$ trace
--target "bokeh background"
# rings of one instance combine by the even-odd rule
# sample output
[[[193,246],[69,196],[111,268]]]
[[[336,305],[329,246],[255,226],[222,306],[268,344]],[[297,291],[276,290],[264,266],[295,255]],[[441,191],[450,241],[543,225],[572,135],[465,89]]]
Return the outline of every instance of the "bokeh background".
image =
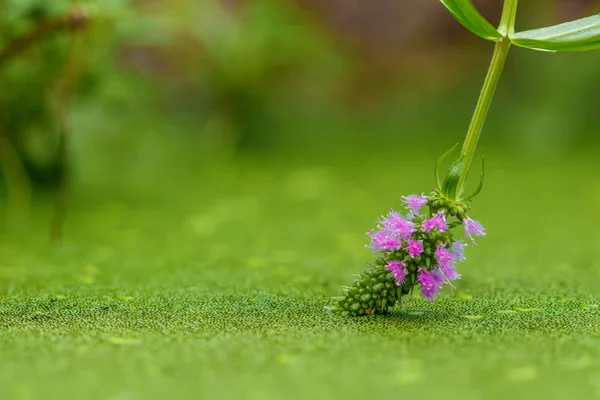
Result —
[[[357,164],[377,155],[378,149],[397,147],[399,158],[411,151],[430,151],[433,156],[463,139],[491,54],[491,44],[470,35],[435,1],[403,0],[344,1],[326,0],[81,1],[3,0],[2,4],[0,42],[5,49],[0,63],[0,130],[13,149],[3,151],[5,181],[17,181],[24,168],[38,199],[44,189],[56,187],[65,169],[60,160],[60,130],[68,130],[68,158],[72,192],[84,186],[98,189],[105,185],[128,190],[155,185],[211,168],[209,160],[229,162],[246,157],[282,157],[292,153],[308,159],[332,155],[355,159]],[[600,89],[600,53],[546,54],[516,48],[512,51],[481,141],[481,155],[490,150],[533,160],[592,150],[598,144]],[[586,16],[600,10],[596,0],[527,1],[520,5],[517,29],[530,29]],[[479,0],[474,2],[494,25],[499,19],[501,1]]]

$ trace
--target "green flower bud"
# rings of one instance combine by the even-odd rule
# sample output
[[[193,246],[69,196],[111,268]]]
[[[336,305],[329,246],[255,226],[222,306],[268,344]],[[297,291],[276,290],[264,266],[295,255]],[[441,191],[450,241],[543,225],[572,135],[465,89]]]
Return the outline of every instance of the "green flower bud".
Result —
[[[333,303],[328,309],[333,312],[342,315],[351,315],[355,316],[377,314],[384,314],[388,312],[389,308],[394,306],[405,289],[398,290],[393,275],[383,266],[375,265],[365,270],[354,283],[349,290],[345,290],[343,295],[332,299]],[[355,296],[350,296],[351,292]]]

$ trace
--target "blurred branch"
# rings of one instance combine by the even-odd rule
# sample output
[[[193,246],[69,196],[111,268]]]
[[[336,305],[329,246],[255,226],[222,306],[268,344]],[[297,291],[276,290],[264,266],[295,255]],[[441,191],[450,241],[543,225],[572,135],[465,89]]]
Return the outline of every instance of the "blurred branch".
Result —
[[[80,76],[80,62],[78,58],[78,37],[72,35],[69,43],[68,56],[63,75],[58,80],[54,107],[56,111],[58,121],[59,139],[57,154],[58,185],[54,212],[52,218],[50,229],[51,240],[58,241],[62,238],[63,227],[67,212],[68,194],[68,178],[69,172],[68,155],[69,133],[68,119],[67,115],[72,95]],[[31,200],[31,186],[28,174],[21,161],[18,152],[4,133],[0,131],[0,167],[5,177],[9,194],[7,213],[11,218],[22,218],[28,214]],[[84,9],[76,5],[66,16],[48,20],[42,20],[29,32],[22,36],[14,38],[0,52],[0,65],[39,43],[55,32],[65,31],[70,33],[83,29],[87,25],[88,17]]]
[[[82,28],[86,25],[88,18],[82,8],[76,7],[64,17],[48,20],[43,20],[31,31],[22,36],[14,38],[4,48],[0,50],[0,64],[2,64],[36,44],[54,32],[65,30],[70,31],[78,30]]]
[[[56,106],[59,128],[59,141],[57,157],[58,185],[56,195],[55,205],[50,227],[50,239],[54,242],[59,242],[62,240],[64,224],[66,219],[68,206],[69,192],[69,178],[70,172],[68,156],[68,151],[70,139],[70,128],[68,120],[68,113],[70,106],[73,93],[79,81],[82,69],[82,62],[79,56],[80,50],[83,46],[84,38],[80,37],[72,36],[69,43],[68,56],[67,63],[63,75],[59,80],[57,89]]]
[[[31,201],[31,185],[29,176],[21,160],[18,152],[4,131],[0,130],[0,169],[5,181],[8,194],[7,197],[7,204],[5,212],[6,217],[5,222],[10,225],[20,226],[25,224],[28,220]]]

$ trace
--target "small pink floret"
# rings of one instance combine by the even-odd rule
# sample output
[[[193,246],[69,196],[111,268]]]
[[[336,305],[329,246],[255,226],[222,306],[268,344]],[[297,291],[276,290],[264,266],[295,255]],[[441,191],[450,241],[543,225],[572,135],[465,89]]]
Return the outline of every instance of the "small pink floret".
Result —
[[[407,242],[407,249],[410,256],[411,257],[416,257],[423,253],[424,249],[423,242],[422,240],[418,240],[408,239]]]
[[[452,252],[456,261],[458,262],[462,262],[466,260],[466,258],[464,254],[465,248],[467,245],[466,244],[459,241],[460,242],[456,242],[452,243],[452,245],[450,249]]]
[[[432,230],[432,229],[436,229],[441,232],[447,230],[446,218],[444,213],[445,212],[441,211],[437,213],[431,218],[423,221],[422,226],[423,231],[428,232]]]
[[[485,236],[486,234],[485,229],[480,222],[474,220],[468,217],[463,219],[463,223],[465,230],[465,235],[470,238],[473,243],[475,244],[474,236]]]
[[[406,265],[404,262],[398,261],[391,261],[387,263],[386,268],[387,269],[392,272],[396,280],[396,285],[399,286],[402,284],[405,278],[406,274]]]
[[[426,205],[428,201],[427,197],[423,194],[420,195],[414,194],[402,197],[403,201],[408,209],[414,214],[418,215],[421,208]]]
[[[460,279],[461,275],[456,271],[455,266],[456,261],[454,254],[443,246],[437,246],[436,250],[434,255],[437,260],[437,267],[445,278],[448,280],[453,280]]]
[[[400,249],[402,245],[402,240],[394,235],[388,230],[384,228],[379,230],[373,230],[366,233],[371,239],[371,243],[365,247],[370,248],[375,252],[378,251],[391,251]]]
[[[424,268],[420,268],[418,272],[418,276],[417,280],[422,286],[421,292],[423,296],[430,300],[434,299],[438,291],[442,288],[442,284],[444,280],[442,275],[435,271],[430,271]]]
[[[406,238],[410,236],[415,230],[414,223],[406,219],[401,215],[395,211],[392,210],[385,218],[380,221],[380,223],[394,234],[402,238]]]

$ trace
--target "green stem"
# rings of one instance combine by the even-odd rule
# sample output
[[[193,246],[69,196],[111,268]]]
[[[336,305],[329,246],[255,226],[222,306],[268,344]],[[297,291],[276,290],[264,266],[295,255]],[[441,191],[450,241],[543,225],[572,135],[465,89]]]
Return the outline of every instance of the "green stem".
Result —
[[[516,19],[516,15],[518,0],[505,0],[501,20],[499,25],[498,30],[504,37],[508,36],[512,36],[514,33],[514,28]]]
[[[505,0],[500,26],[497,30],[504,35],[503,39],[496,43],[492,59],[467,133],[461,152],[461,154],[464,158],[464,168],[458,183],[458,193],[460,193],[469,170],[481,132],[495,92],[510,48],[511,43],[506,35],[514,33],[514,28],[517,5],[517,0]]]

